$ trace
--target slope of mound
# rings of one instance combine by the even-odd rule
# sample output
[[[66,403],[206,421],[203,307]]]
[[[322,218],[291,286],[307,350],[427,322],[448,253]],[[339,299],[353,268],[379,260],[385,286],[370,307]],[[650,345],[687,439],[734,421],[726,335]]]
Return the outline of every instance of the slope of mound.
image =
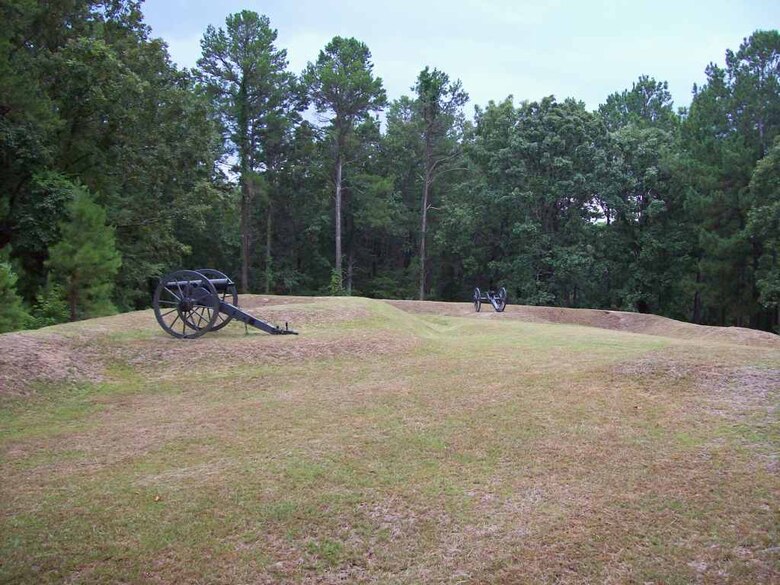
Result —
[[[102,379],[102,368],[96,357],[95,349],[90,347],[84,338],[76,336],[65,336],[59,333],[35,331],[37,332],[17,332],[0,335],[0,396],[25,395],[36,384],[55,384],[72,381],[82,381],[97,382]]]
[[[366,299],[283,297],[267,295],[242,295],[239,302],[241,308],[261,319],[280,325],[286,323],[301,333],[300,337],[270,336],[236,322],[217,332],[211,332],[198,339],[185,341],[172,338],[159,328],[150,309],[54,326],[35,331],[23,331],[0,335],[0,396],[20,397],[52,385],[68,385],[101,382],[109,377],[107,370],[110,364],[119,363],[139,373],[174,376],[197,368],[198,364],[209,363],[212,371],[221,371],[237,366],[289,363],[312,359],[331,359],[339,356],[370,357],[408,349],[415,341],[393,326],[404,319],[405,313],[389,314],[383,305]],[[355,330],[350,324],[374,318],[373,327]]]
[[[385,301],[396,307],[410,313],[443,315],[484,319],[515,319],[528,322],[577,325],[670,338],[694,340],[698,339],[721,343],[757,346],[780,347],[780,337],[772,333],[739,327],[722,327],[706,326],[683,322],[655,315],[619,311],[515,305],[508,305],[503,314],[495,313],[490,305],[483,305],[481,313],[475,313],[472,303],[458,303],[427,301],[404,301]]]

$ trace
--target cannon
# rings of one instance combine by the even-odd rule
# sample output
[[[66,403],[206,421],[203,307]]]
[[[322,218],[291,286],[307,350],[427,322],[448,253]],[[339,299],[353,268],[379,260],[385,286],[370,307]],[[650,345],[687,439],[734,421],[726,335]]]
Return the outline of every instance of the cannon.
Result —
[[[483,294],[478,287],[474,289],[473,298],[472,298],[476,312],[480,312],[482,303],[485,302],[490,302],[496,312],[503,312],[508,301],[506,288],[501,287],[497,290],[499,291],[489,290]]]
[[[212,269],[198,269],[196,270],[178,270],[165,275],[160,280],[155,290],[152,303],[156,320],[164,331],[177,338],[186,339],[196,338],[210,331],[215,331],[224,327],[233,319],[275,335],[298,334],[286,325],[282,328],[257,318],[238,308],[238,295],[235,283],[223,273]]]

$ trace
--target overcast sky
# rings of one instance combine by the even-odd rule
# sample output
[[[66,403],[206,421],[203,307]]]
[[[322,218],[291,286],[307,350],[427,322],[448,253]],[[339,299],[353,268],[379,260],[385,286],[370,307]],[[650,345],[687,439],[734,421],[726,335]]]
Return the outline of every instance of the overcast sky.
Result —
[[[737,50],[742,40],[758,29],[776,29],[780,23],[780,0],[657,0],[653,1],[563,0],[446,0],[346,0],[342,1],[310,0],[146,0],[143,11],[154,35],[165,39],[174,62],[192,68],[200,55],[199,42],[208,23],[220,28],[228,14],[246,9],[267,15],[278,32],[277,47],[287,49],[291,70],[299,74],[333,36],[352,36],[366,43],[373,54],[374,72],[382,78],[390,100],[409,93],[419,71],[428,64],[460,79],[475,105],[513,95],[516,102],[554,95],[559,99],[575,97],[594,110],[609,94],[628,88],[642,73],[668,82],[676,106],[688,106],[692,85],[705,81],[704,68],[710,61],[723,65],[726,48]]]

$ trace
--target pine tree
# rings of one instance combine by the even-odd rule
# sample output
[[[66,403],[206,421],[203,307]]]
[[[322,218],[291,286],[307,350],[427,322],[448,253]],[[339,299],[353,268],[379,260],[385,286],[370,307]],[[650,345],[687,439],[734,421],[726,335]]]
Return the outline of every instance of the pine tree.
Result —
[[[355,39],[335,36],[320,53],[315,63],[309,63],[302,77],[309,90],[310,98],[318,113],[331,116],[330,128],[335,154],[335,212],[334,216],[335,230],[335,273],[342,275],[343,171],[348,142],[360,122],[370,118],[370,113],[380,111],[386,103],[386,95],[381,78],[374,76],[371,53],[365,44]],[[331,284],[343,279],[343,275],[333,278]]]
[[[285,135],[294,121],[298,119],[296,111],[303,108],[294,76],[286,70],[287,60],[286,51],[275,46],[277,31],[271,27],[268,17],[246,10],[227,16],[225,29],[209,26],[201,42],[203,54],[198,63],[200,78],[212,99],[228,141],[227,146],[229,153],[235,155],[241,190],[240,215],[241,249],[241,291],[248,292],[250,285],[250,264],[252,253],[254,198],[258,194],[256,177],[268,171],[276,171],[280,161]],[[270,242],[266,242],[266,254],[270,258]],[[269,235],[271,215],[266,216]]]
[[[62,239],[49,249],[49,259],[47,264],[52,271],[55,281],[63,285],[70,310],[70,320],[85,318],[109,314],[115,311],[111,301],[115,277],[121,264],[121,258],[116,248],[113,228],[106,225],[106,211],[94,201],[89,192],[81,187],[75,187],[75,197],[69,206],[70,220],[61,224]]]
[[[421,212],[419,253],[420,271],[419,300],[424,300],[426,288],[426,237],[428,229],[428,212],[431,208],[431,191],[438,174],[444,170],[448,161],[452,162],[458,154],[458,149],[452,135],[453,128],[461,114],[461,109],[468,99],[468,95],[463,89],[459,80],[451,83],[447,74],[436,69],[430,71],[427,66],[419,75],[413,89],[417,95],[415,105],[421,124],[421,137],[424,144],[423,150],[424,166]]]

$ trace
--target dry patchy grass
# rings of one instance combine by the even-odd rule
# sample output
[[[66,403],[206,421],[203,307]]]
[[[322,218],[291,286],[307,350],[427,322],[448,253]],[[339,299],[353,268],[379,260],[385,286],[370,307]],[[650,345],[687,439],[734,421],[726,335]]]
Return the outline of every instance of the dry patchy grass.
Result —
[[[292,302],[252,296],[243,305],[265,318],[302,329],[300,338],[245,334],[239,325],[189,343],[165,338],[147,311],[36,333],[68,362],[88,354],[91,369],[72,367],[68,375],[39,379],[32,388],[5,397],[0,434],[0,580],[19,582],[258,583],[767,583],[778,582],[777,398],[780,387],[780,353],[773,340],[714,331],[699,339],[673,325],[650,336],[618,328],[557,324],[510,314],[460,315],[461,306],[390,304],[360,299],[296,299]]]

